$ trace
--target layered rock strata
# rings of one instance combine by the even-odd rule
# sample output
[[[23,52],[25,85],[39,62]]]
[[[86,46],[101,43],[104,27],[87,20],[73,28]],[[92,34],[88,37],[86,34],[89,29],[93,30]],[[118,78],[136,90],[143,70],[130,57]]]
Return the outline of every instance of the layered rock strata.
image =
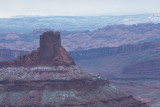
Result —
[[[10,62],[0,63],[1,66],[0,71],[0,106],[24,107],[56,107],[147,107],[149,106],[136,100],[130,95],[126,95],[120,92],[112,86],[110,85],[108,80],[103,78],[96,74],[90,74],[82,72],[75,64],[72,58],[68,56],[65,50],[61,45],[60,34],[59,32],[46,32],[40,36],[40,48],[30,54],[25,55],[20,57],[14,61]]]
[[[14,107],[14,106],[18,107],[31,106],[35,107],[39,106],[46,107],[149,107],[149,106],[134,99],[132,96],[126,95],[113,88],[109,83],[109,82],[110,81],[99,78],[91,78],[90,76],[90,78],[62,80],[53,80],[55,79],[49,80],[25,81],[16,81],[12,82],[8,81],[1,81],[0,84],[0,105],[2,106],[6,106],[6,105]]]

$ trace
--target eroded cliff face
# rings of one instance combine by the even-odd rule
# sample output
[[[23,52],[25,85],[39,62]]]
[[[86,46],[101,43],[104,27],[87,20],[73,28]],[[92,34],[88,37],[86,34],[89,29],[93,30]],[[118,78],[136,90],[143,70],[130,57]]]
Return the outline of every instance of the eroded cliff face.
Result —
[[[148,107],[147,105],[135,100],[132,96],[126,95],[118,91],[111,86],[109,85],[109,81],[107,80],[102,79],[98,78],[88,78],[84,79],[80,79],[60,80],[48,80],[42,81],[44,80],[38,81],[28,81],[30,82],[24,81],[16,81],[12,82],[4,81],[6,82],[1,82],[0,89],[0,104],[1,106],[5,105],[14,106],[35,106],[56,107]]]
[[[29,54],[22,56],[12,62],[8,62],[0,63],[1,66],[0,71],[0,106],[13,106],[19,107],[30,106],[59,107],[148,107],[147,105],[136,100],[132,96],[123,94],[119,91],[110,85],[108,80],[103,78],[96,74],[85,73],[80,70],[75,64],[72,58],[68,56],[64,48],[61,46],[60,33],[51,31],[52,32],[46,32],[40,36],[40,47],[35,51],[33,51]]]

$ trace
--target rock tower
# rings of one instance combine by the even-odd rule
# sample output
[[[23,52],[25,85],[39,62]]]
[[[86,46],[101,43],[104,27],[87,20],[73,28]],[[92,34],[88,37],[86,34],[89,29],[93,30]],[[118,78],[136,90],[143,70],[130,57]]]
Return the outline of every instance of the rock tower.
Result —
[[[15,60],[12,62],[6,62],[0,63],[1,68],[2,67],[9,66],[27,66],[43,66],[41,65],[50,66],[66,66],[75,65],[74,61],[73,60],[69,55],[68,57],[66,50],[62,47],[61,43],[60,32],[58,31],[48,31],[40,35],[40,47],[36,50],[33,51],[29,54],[24,55],[19,57]]]

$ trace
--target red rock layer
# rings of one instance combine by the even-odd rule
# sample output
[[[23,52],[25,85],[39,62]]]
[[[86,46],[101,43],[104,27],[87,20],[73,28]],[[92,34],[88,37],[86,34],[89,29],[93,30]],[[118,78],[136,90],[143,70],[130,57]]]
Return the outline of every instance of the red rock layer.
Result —
[[[38,81],[28,81],[30,82],[24,81],[17,81],[11,82],[3,81],[5,82],[0,81],[0,106],[6,105],[16,107],[22,107],[26,106],[28,107],[32,106],[37,107],[37,106],[44,107],[149,107],[149,106],[136,100],[131,96],[126,95],[118,91],[111,86],[109,85],[109,81],[103,79],[97,78],[93,77],[95,78],[78,79],[68,80],[58,80]]]
[[[54,66],[60,65],[64,66],[75,65],[75,64],[72,58],[68,56],[66,51],[61,45],[61,43],[60,32],[56,31],[57,32],[51,31],[47,31],[49,32],[46,32],[42,35],[40,37],[40,46],[37,50],[33,51],[29,54],[24,55],[17,58],[17,59],[12,62],[4,62],[0,63],[0,67],[15,66],[39,66],[43,65],[50,66],[56,65]]]

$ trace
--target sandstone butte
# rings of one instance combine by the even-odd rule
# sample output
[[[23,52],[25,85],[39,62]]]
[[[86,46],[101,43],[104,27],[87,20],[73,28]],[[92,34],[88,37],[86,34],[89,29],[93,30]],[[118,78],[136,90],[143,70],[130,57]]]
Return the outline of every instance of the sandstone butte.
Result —
[[[29,54],[24,55],[19,57],[11,62],[0,62],[0,106],[25,107],[31,107],[29,106],[36,107],[150,107],[143,102],[138,101],[131,96],[120,92],[111,85],[107,79],[103,78],[96,74],[86,73],[80,70],[76,65],[71,57],[67,55],[66,50],[62,47],[61,43],[60,32],[56,31],[48,31],[40,36],[40,46],[37,50],[33,51]]]

